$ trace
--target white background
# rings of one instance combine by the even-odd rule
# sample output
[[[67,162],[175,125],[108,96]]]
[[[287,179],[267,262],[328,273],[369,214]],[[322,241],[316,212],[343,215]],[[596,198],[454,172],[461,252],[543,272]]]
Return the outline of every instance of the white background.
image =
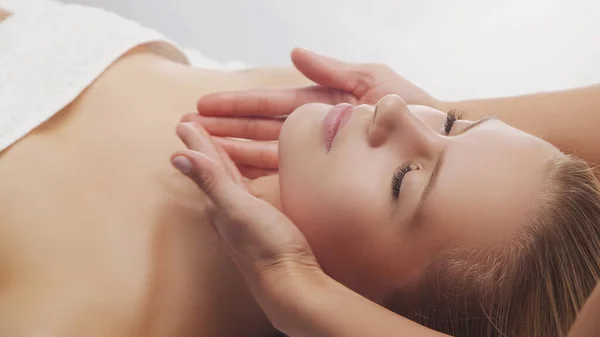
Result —
[[[221,61],[237,60],[256,65],[289,65],[288,55],[291,47],[300,46],[347,60],[385,63],[440,98],[452,99],[482,96],[494,96],[563,88],[600,82],[600,1],[594,0],[447,0],[261,0],[67,0],[103,7],[156,29],[186,47],[195,47],[207,56]]]

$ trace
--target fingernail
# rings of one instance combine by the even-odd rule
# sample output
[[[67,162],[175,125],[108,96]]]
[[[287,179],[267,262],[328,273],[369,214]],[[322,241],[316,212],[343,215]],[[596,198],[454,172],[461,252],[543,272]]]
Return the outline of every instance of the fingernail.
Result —
[[[176,157],[172,159],[172,162],[175,167],[181,172],[185,174],[187,174],[191,171],[192,165],[192,164],[189,159],[183,156],[176,156]]]

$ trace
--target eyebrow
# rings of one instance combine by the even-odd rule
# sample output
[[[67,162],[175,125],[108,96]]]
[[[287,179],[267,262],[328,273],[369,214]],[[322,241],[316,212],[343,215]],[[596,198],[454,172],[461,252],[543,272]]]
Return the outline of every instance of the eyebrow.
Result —
[[[456,135],[458,135],[462,134],[468,131],[485,123],[493,120],[497,120],[499,119],[495,116],[486,116],[488,117],[484,117],[472,123],[467,126],[461,131]]]
[[[436,163],[434,167],[427,183],[424,188],[419,201],[416,208],[415,214],[418,213],[422,205],[426,200],[433,190],[437,181],[437,178],[442,164],[444,160],[444,156],[445,152],[443,148],[438,154]],[[466,127],[459,133],[455,136],[457,136],[484,124],[484,123],[499,119],[495,116],[487,116],[476,121],[470,124]]]

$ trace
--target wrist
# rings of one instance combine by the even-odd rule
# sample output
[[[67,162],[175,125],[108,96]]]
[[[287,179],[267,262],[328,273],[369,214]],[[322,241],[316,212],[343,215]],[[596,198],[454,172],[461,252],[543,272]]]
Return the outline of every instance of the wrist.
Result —
[[[320,336],[319,331],[324,322],[322,321],[331,315],[337,307],[339,302],[344,302],[351,292],[347,288],[324,273],[319,275],[315,275],[290,287],[288,291],[288,295],[290,300],[283,311],[281,307],[277,308],[278,318],[269,316],[272,322],[277,329],[290,335],[313,336]]]
[[[259,303],[273,325],[279,330],[286,333],[304,331],[310,327],[322,303],[322,294],[337,292],[343,286],[324,273],[320,268],[306,268],[297,266],[291,266],[284,272],[280,271],[262,279],[261,289],[258,293],[262,295],[257,297]]]

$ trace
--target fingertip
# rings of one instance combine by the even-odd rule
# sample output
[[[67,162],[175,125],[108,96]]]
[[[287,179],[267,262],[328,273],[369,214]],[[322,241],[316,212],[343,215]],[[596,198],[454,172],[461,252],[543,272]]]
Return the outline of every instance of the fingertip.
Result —
[[[200,119],[200,115],[199,117],[198,113],[186,113],[181,117],[180,122],[181,123],[191,122],[196,121]]]
[[[193,131],[190,127],[191,122],[186,121],[182,121],[176,125],[175,130],[176,135],[185,142],[186,136],[187,136]]]
[[[198,113],[200,113],[206,108],[207,108],[208,103],[210,103],[210,94],[202,96],[197,100],[196,104],[196,108]]]
[[[171,159],[171,161],[174,167],[178,169],[183,174],[187,175],[191,172],[192,168],[192,162],[185,156],[180,154],[175,156]]]
[[[184,137],[190,137],[199,135],[205,137],[210,137],[210,136],[203,126],[199,122],[199,117],[192,117],[192,119],[188,121],[182,121],[176,125],[176,134],[185,141]]]
[[[308,49],[299,47],[295,47],[294,49],[293,47],[291,54],[292,58],[299,55],[311,53]]]
[[[203,115],[210,114],[210,112],[218,108],[218,102],[223,99],[223,93],[212,93],[203,96],[199,98],[196,104],[196,107],[198,114]]]
[[[322,58],[322,55],[316,53],[308,49],[304,48],[296,48],[292,51],[291,58],[292,62],[301,72],[305,67],[310,66],[315,59]]]
[[[198,174],[198,170],[206,170],[204,169],[212,170],[216,166],[218,166],[217,162],[205,154],[194,150],[187,149],[187,150],[178,151],[174,153],[171,157],[171,161],[175,168],[176,168],[183,173],[192,178]]]
[[[316,56],[322,56],[322,55],[310,49],[303,47],[296,47],[292,50],[292,54],[304,54]]]

